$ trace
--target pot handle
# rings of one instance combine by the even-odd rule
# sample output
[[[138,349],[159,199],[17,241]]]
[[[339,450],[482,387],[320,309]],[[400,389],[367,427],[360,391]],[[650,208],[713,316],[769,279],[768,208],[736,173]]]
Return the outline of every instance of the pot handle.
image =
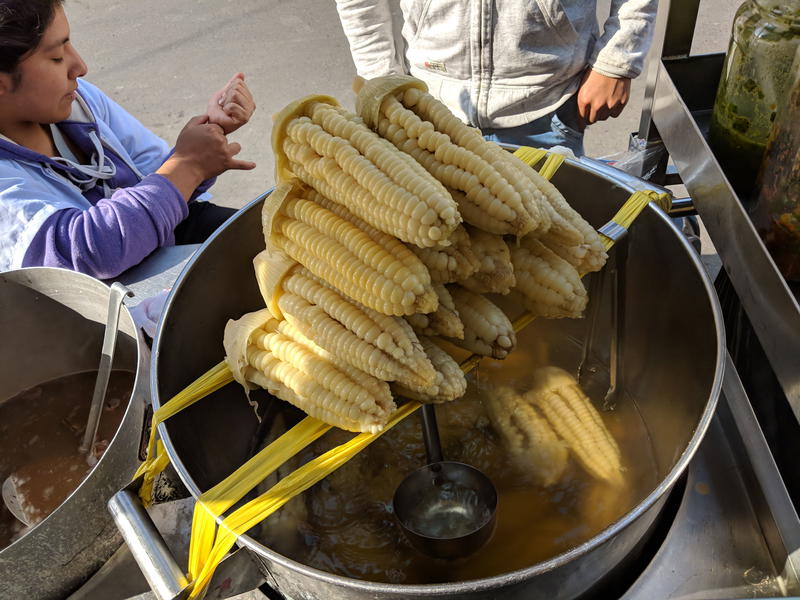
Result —
[[[116,493],[108,502],[108,509],[117,527],[154,594],[158,600],[181,600],[187,597],[190,588],[190,582],[175,560],[161,535],[155,526],[150,516],[144,508],[138,495],[132,488],[132,485]]]

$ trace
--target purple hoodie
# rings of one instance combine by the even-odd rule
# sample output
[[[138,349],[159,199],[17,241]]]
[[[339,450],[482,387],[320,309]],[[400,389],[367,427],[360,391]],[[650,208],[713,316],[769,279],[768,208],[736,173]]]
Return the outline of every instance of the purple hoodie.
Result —
[[[170,155],[169,147],[95,87],[80,80],[79,93],[70,119],[58,124],[60,131],[88,157],[97,154],[95,144],[101,143],[107,166],[115,171],[112,178],[80,186],[76,181],[86,178],[78,170],[4,139],[0,139],[0,255],[7,255],[0,262],[0,269],[21,266],[55,266],[86,273],[101,279],[111,278],[137,264],[159,246],[174,245],[174,229],[188,214],[187,205],[175,186],[166,178],[154,173]],[[214,180],[208,180],[199,187],[193,198],[205,192]]]

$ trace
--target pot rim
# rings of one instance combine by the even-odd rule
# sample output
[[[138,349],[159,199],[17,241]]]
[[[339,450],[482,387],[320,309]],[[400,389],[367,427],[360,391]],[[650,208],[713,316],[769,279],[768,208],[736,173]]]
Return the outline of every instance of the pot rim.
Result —
[[[92,484],[95,475],[107,461],[108,451],[122,434],[123,425],[128,420],[135,401],[144,401],[139,399],[139,392],[147,392],[148,359],[143,339],[127,305],[123,302],[121,306],[120,320],[118,330],[122,329],[123,319],[130,320],[127,324],[133,329],[135,338],[137,361],[133,384],[128,398],[128,402],[119,425],[110,441],[107,449],[89,473],[81,482],[61,503],[57,508],[41,521],[32,527],[23,535],[4,547],[0,548],[0,559],[5,552],[16,548],[39,529],[49,523],[58,519],[58,516],[73,499],[84,492],[87,487]],[[0,273],[0,277],[29,288],[26,282],[29,273],[36,277],[46,275],[50,272],[58,272],[58,276],[72,276],[87,286],[92,286],[99,291],[101,288],[110,289],[109,284],[86,274],[57,267],[26,267]],[[137,456],[136,463],[140,462]]]
[[[708,400],[690,440],[673,467],[655,488],[638,504],[621,518],[593,537],[567,551],[534,565],[493,576],[456,582],[425,584],[398,584],[367,581],[334,574],[314,568],[279,554],[247,535],[240,535],[236,543],[285,568],[326,583],[376,594],[387,592],[412,594],[445,595],[464,591],[465,584],[472,591],[485,591],[525,581],[569,563],[611,540],[650,509],[661,497],[667,494],[686,469],[697,450],[712,420],[722,388],[726,347],[721,308],[714,286],[700,259],[699,255],[665,212],[651,203],[645,208],[652,212],[673,231],[688,258],[699,273],[709,300],[717,339],[716,369]],[[664,189],[593,159],[583,157],[579,159],[569,158],[565,161],[575,168],[600,176],[628,192],[651,189],[660,192]],[[180,282],[191,270],[201,254],[241,212],[245,212],[268,196],[273,191],[273,187],[246,205],[234,215],[203,244],[187,263],[169,294],[165,304],[164,315],[168,314]],[[177,454],[165,425],[162,421],[157,428],[171,461],[180,478],[195,499],[202,493],[188,473],[187,469]],[[153,344],[150,378],[153,408],[161,407],[156,367],[160,351],[162,317]],[[515,146],[503,144],[504,148],[513,150]],[[219,525],[224,517],[216,517]]]

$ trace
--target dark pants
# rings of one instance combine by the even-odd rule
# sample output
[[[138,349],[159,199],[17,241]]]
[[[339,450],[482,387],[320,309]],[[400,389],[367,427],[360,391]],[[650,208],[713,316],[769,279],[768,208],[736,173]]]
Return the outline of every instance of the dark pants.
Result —
[[[218,206],[210,202],[196,201],[188,204],[189,214],[175,229],[175,235],[176,245],[203,243],[215,230],[236,213],[236,209]]]

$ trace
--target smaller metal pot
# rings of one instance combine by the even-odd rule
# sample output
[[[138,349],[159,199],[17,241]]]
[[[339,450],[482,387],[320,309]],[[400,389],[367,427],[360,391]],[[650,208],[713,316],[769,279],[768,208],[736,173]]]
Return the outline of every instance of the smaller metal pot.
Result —
[[[118,430],[97,465],[80,485],[57,509],[25,535],[0,551],[0,585],[2,598],[35,598],[39,600],[63,598],[76,589],[106,561],[122,542],[105,505],[108,499],[129,481],[138,465],[147,394],[149,351],[143,342],[127,309],[123,306],[120,313],[114,367],[136,373],[132,394]],[[70,374],[98,369],[109,299],[109,287],[92,277],[61,269],[38,267],[0,273],[0,330],[3,334],[0,346],[0,399],[9,398],[24,390],[46,381]]]

